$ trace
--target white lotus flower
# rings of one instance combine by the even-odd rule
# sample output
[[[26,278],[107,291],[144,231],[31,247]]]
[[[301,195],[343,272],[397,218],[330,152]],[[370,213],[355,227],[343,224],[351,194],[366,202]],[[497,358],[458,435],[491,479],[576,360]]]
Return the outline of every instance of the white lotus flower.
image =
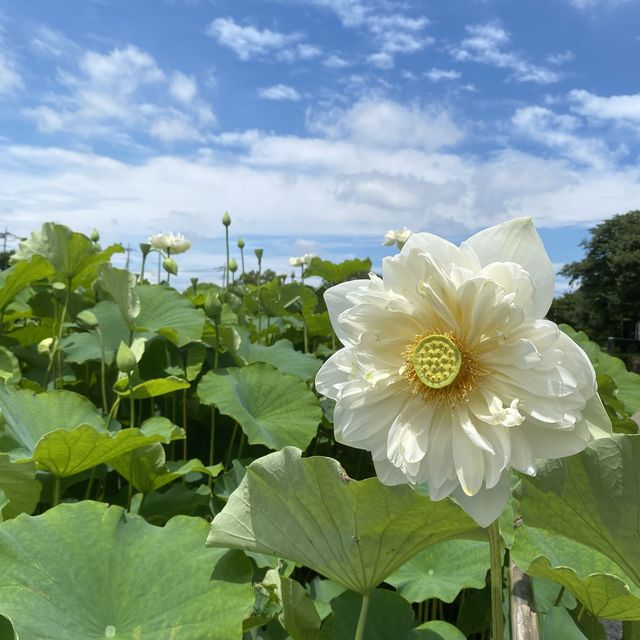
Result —
[[[149,243],[154,249],[166,250],[173,254],[178,254],[187,251],[191,246],[191,242],[188,240],[180,233],[176,234],[170,233],[166,234],[158,233],[149,237]]]
[[[509,468],[534,475],[537,459],[563,457],[580,452],[591,438],[605,435],[612,427],[597,393],[594,370],[585,353],[552,322],[544,320],[554,293],[554,270],[530,219],[518,219],[480,232],[458,247],[439,237],[425,233],[413,234],[399,254],[383,260],[383,279],[371,273],[369,280],[350,281],[328,289],[325,298],[334,329],[344,346],[323,365],[316,378],[317,391],[335,400],[334,428],[337,441],[371,451],[378,476],[385,484],[426,483],[434,501],[452,495],[479,524],[486,527],[498,517],[509,497]]]
[[[302,257],[290,257],[288,261],[290,266],[294,267],[303,266]]]
[[[313,258],[316,257],[316,254],[308,253],[302,256],[296,257],[290,257],[288,261],[290,266],[294,267],[303,266],[308,266]]]
[[[395,244],[397,245],[398,249],[401,249],[411,236],[413,232],[405,227],[402,227],[402,229],[394,230],[390,230],[385,233],[383,245],[388,246]]]

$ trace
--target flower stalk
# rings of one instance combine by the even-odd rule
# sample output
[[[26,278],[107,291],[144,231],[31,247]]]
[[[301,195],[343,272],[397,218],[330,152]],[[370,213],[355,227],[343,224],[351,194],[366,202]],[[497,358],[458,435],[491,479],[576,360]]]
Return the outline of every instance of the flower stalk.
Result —
[[[364,634],[366,625],[368,611],[369,609],[371,594],[368,592],[363,594],[363,598],[354,640],[364,640],[365,636]]]
[[[490,569],[491,599],[491,622],[492,632],[491,636],[492,640],[504,640],[503,597],[503,549],[499,529],[498,520],[495,520],[488,528],[490,547],[490,558],[491,562]]]

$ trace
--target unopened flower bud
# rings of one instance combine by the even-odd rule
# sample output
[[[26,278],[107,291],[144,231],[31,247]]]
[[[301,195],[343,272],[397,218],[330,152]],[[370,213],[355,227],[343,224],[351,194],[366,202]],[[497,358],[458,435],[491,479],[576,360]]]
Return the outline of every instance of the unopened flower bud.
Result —
[[[172,258],[165,258],[162,263],[163,268],[171,275],[177,276],[178,272],[178,266],[176,261]]]
[[[239,249],[244,249],[245,245],[245,241],[240,237],[237,242],[237,245]]]
[[[237,260],[236,262],[235,258],[231,258],[229,261],[229,267],[228,267],[230,272],[234,273],[237,271],[238,267]]]
[[[211,290],[207,296],[205,301],[204,308],[206,315],[217,323],[220,321],[222,308],[222,304],[216,291]]]
[[[123,373],[129,374],[136,368],[137,362],[135,355],[131,349],[127,346],[125,342],[121,341],[116,356],[116,364],[119,371]]]
[[[76,315],[76,321],[85,326],[92,329],[98,326],[99,322],[97,317],[92,311],[88,310],[84,310]]]
[[[50,337],[44,339],[39,342],[37,346],[37,350],[40,355],[48,355],[51,351],[54,342],[54,338]]]
[[[94,228],[91,233],[90,236],[91,240],[95,243],[97,243],[99,241],[100,237],[100,235],[98,231]]]
[[[151,244],[149,243],[140,243],[139,246],[141,252],[143,256],[147,256],[149,253],[151,249]]]
[[[226,227],[230,226],[231,222],[231,219],[229,213],[225,211],[222,220],[223,225]]]

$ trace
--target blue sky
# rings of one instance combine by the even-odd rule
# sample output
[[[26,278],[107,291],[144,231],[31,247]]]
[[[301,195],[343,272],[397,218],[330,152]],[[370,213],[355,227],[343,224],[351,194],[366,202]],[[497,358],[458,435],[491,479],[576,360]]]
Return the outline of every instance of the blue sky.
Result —
[[[284,271],[289,256],[312,252],[331,259],[370,255],[375,263],[392,250],[380,246],[385,230],[406,226],[416,231],[432,231],[457,242],[480,228],[520,215],[533,216],[555,265],[578,258],[587,228],[610,216],[640,207],[640,3],[630,0],[236,0],[2,0],[0,12],[0,224],[23,236],[47,220],[60,221],[86,233],[97,226],[104,240],[135,245],[157,231],[182,232],[193,241],[193,249],[180,258],[181,275],[213,279],[224,255],[222,212],[231,212],[233,239],[242,234],[250,250],[262,245],[267,265]]]

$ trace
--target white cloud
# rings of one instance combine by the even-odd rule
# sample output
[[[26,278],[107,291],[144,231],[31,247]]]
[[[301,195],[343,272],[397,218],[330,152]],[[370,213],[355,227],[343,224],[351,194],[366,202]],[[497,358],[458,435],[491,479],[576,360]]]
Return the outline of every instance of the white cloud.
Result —
[[[207,34],[215,38],[218,43],[234,51],[240,60],[247,61],[257,57],[263,57],[270,54],[275,53],[283,60],[290,62],[299,59],[306,59],[320,55],[321,50],[315,46],[298,42],[303,39],[302,33],[283,33],[266,29],[261,30],[251,26],[242,26],[230,18],[218,18],[209,24],[207,28]]]
[[[186,104],[191,103],[198,93],[197,81],[192,77],[180,72],[174,72],[169,86],[169,90],[172,96],[177,100]]]
[[[76,44],[61,32],[44,25],[40,25],[36,28],[30,43],[32,49],[40,55],[48,57],[60,57],[69,52],[75,52],[78,48]]]
[[[264,88],[258,90],[258,94],[260,98],[276,101],[298,101],[301,97],[300,93],[295,88],[282,84],[279,84]]]
[[[23,88],[23,82],[14,62],[6,55],[0,52],[0,95],[7,95]]]
[[[451,53],[456,60],[463,62],[476,62],[510,70],[514,79],[520,82],[533,82],[539,84],[546,84],[557,82],[561,77],[559,73],[545,67],[534,65],[523,58],[520,54],[505,49],[510,41],[510,34],[495,24],[487,23],[467,26],[466,29],[469,35],[457,46],[450,48]]]
[[[578,135],[577,131],[580,127],[580,122],[572,115],[558,115],[546,108],[537,106],[523,108],[517,109],[512,119],[513,124],[517,132],[539,143],[556,150],[559,154],[577,162],[596,168],[602,169],[607,167],[613,159],[613,155],[607,146],[602,140]]]
[[[386,100],[363,99],[347,110],[340,109],[315,116],[311,115],[308,124],[311,131],[322,133],[332,139],[348,139],[363,145],[378,146],[392,148],[409,148],[436,149],[457,144],[462,140],[464,134],[445,111],[434,109],[422,109],[416,106],[408,107]]]
[[[549,64],[560,66],[574,59],[575,57],[574,52],[567,50],[561,53],[552,54],[548,55],[546,59]]]
[[[582,10],[587,10],[599,8],[613,8],[626,3],[630,0],[568,0],[571,5],[576,8]]]
[[[570,99],[574,104],[573,108],[576,112],[594,119],[609,120],[636,124],[640,124],[640,93],[628,95],[617,95],[606,97],[601,97],[584,90],[572,90],[569,95]]]
[[[343,68],[350,64],[343,58],[336,54],[332,54],[323,61],[323,65],[330,68],[334,68],[338,69]]]
[[[378,53],[371,54],[367,57],[367,61],[378,68],[387,70],[394,68],[394,60],[393,56],[386,52],[376,52]]]
[[[310,0],[311,4],[329,9],[336,13],[343,25],[349,27],[361,25],[364,21],[368,14],[369,10],[364,3],[359,0]]]
[[[131,45],[105,53],[66,47],[75,54],[68,67],[60,67],[57,76],[58,92],[47,96],[41,104],[23,109],[23,114],[34,121],[42,133],[65,131],[84,137],[108,137],[113,142],[133,144],[129,133],[144,133],[165,143],[180,141],[195,141],[204,139],[201,129],[215,124],[215,117],[209,107],[197,97],[197,84],[194,78],[177,71],[168,77],[149,53]],[[181,104],[181,109],[165,106],[168,95]]]
[[[434,82],[437,82],[441,80],[452,80],[460,78],[461,76],[460,72],[453,70],[446,70],[437,68],[433,68],[428,71],[424,73],[425,77]]]

